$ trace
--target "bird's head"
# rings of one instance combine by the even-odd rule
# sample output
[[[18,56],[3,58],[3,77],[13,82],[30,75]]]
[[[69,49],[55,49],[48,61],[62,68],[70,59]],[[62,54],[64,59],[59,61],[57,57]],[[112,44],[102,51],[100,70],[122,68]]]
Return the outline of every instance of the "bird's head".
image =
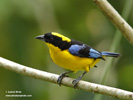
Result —
[[[52,34],[50,33],[45,33],[47,34],[37,36],[36,39],[37,39],[50,43],[55,40]]]
[[[35,38],[49,43],[57,42],[64,41],[70,42],[71,40],[69,38],[62,35],[58,33],[54,32],[49,32],[51,33],[47,33],[43,35],[38,36]]]
[[[58,33],[54,32],[49,32],[51,33],[47,33],[43,35],[38,36],[35,38],[46,42],[47,43],[51,44],[58,47],[62,49],[63,47],[63,50],[66,44],[68,48],[68,45],[70,45],[71,39],[69,39],[69,38],[62,35]]]

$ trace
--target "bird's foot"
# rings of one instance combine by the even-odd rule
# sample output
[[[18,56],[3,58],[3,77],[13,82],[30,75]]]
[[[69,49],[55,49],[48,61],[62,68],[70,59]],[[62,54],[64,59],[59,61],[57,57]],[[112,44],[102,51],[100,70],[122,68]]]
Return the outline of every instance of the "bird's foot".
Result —
[[[66,75],[68,73],[64,72],[66,73],[62,73],[59,77],[57,81],[57,82],[59,85],[60,86],[61,86],[61,82],[64,77],[68,77],[70,76]]]
[[[73,80],[72,83],[74,86],[74,88],[76,88],[78,83],[81,79],[80,77],[78,78]]]
[[[76,79],[72,81],[72,83],[74,86],[75,89],[77,87],[77,85],[81,79],[87,72],[85,71],[83,74]]]

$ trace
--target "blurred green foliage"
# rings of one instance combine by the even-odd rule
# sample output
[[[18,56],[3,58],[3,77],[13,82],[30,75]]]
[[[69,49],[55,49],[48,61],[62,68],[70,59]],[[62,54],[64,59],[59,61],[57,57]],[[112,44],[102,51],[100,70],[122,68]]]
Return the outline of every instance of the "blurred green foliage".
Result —
[[[41,41],[36,40],[34,37],[47,32],[55,31],[63,34],[71,38],[76,39],[82,41],[87,44],[100,51],[108,51],[113,39],[114,33],[116,29],[114,26],[95,5],[92,0],[0,0],[0,45],[1,49],[0,50],[0,56],[16,62],[25,65],[38,69],[59,74],[66,70],[59,67],[52,62],[50,56],[49,58],[48,50],[47,46]],[[24,76],[18,74],[4,69],[0,68],[0,100],[18,100],[22,99],[29,100],[75,100],[93,100],[94,94],[92,93],[70,88],[64,86],[60,87],[58,85],[50,83]],[[117,59],[117,64],[112,66],[113,67],[109,74],[109,77],[107,85],[116,87],[127,90],[133,92],[133,57],[133,48],[123,36],[118,52],[122,53],[119,59]],[[83,79],[87,81],[98,83],[101,74],[104,67],[104,61],[101,61],[98,65],[98,69],[92,68]],[[30,94],[33,96],[30,98],[5,98],[6,91],[18,91],[16,90],[22,91],[22,94]],[[114,7],[119,13],[121,13],[125,1],[123,0],[108,0]],[[127,21],[133,27],[133,13],[132,11]],[[77,72],[79,73],[69,75],[70,77],[77,78],[82,72]],[[104,96],[104,100],[114,100],[114,98]]]

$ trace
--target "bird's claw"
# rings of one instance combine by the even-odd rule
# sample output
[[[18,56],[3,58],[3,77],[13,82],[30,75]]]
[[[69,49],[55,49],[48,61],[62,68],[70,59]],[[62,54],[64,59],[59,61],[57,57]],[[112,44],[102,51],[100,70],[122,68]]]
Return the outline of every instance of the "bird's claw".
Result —
[[[62,73],[58,78],[57,82],[59,85],[60,86],[61,86],[61,82],[64,77],[70,77],[64,73]]]
[[[74,86],[74,88],[76,88],[78,83],[80,80],[81,79],[74,79],[72,82],[72,83]]]

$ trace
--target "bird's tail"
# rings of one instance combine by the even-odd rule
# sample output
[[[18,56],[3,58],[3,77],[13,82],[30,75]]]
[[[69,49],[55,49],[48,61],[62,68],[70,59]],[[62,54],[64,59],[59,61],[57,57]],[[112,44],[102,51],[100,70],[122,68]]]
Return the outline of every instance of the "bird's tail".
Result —
[[[107,52],[103,51],[102,53],[101,51],[102,56],[113,57],[117,57],[121,54],[117,53]]]

